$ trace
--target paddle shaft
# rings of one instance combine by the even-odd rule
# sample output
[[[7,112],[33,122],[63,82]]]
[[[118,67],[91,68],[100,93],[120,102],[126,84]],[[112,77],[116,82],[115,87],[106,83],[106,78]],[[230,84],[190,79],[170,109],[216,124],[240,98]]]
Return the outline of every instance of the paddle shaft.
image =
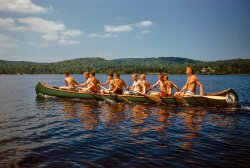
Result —
[[[126,102],[132,103],[129,101],[129,100],[123,97],[118,95],[119,94],[112,93],[111,94],[109,90],[109,92],[110,94],[114,96],[122,99]],[[107,90],[108,90],[108,89],[104,87],[99,85],[102,89]]]

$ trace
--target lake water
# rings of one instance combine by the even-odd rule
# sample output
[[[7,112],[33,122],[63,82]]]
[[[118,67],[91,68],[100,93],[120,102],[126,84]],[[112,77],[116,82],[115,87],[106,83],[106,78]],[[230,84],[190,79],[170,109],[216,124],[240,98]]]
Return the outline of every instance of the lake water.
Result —
[[[158,105],[147,105],[90,101],[68,100],[56,98],[36,99],[35,88],[38,81],[44,81],[51,85],[64,85],[64,75],[0,75],[0,167],[121,167],[249,167],[250,161],[250,76],[198,76],[203,84],[206,92],[211,92],[223,90],[229,87],[233,88],[238,93],[241,107],[233,109],[193,108],[169,107]],[[170,75],[171,79],[180,87],[184,86],[186,75]],[[153,83],[157,80],[157,75],[149,75],[148,80]],[[79,83],[84,81],[82,75],[73,75]],[[132,83],[130,75],[122,75],[128,84]],[[102,81],[106,80],[106,75],[98,74],[97,77]]]

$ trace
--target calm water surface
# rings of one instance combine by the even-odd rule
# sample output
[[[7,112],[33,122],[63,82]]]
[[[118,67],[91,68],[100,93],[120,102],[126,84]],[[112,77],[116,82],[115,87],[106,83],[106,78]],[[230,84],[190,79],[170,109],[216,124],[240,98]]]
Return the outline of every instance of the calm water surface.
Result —
[[[212,92],[222,90],[228,87],[234,88],[239,96],[241,108],[235,109],[192,108],[168,107],[157,105],[148,105],[104,102],[72,100],[68,100],[56,98],[36,99],[35,86],[40,80],[52,85],[64,85],[63,75],[0,75],[0,167],[118,167],[249,167],[250,163],[250,76],[198,76],[205,86],[205,92]],[[187,78],[183,75],[173,75],[169,77],[181,88]],[[132,83],[130,76],[125,75],[121,76],[130,84]],[[156,76],[152,75],[147,77],[152,83],[156,81]],[[73,75],[79,82],[83,82],[82,75]],[[101,81],[105,81],[106,75],[96,75]]]

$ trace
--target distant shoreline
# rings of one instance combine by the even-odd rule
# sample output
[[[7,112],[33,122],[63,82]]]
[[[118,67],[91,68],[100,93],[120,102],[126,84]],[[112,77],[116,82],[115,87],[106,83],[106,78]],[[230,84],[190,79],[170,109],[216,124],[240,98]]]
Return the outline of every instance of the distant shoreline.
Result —
[[[250,59],[236,59],[228,60],[212,61],[208,61],[208,62],[184,58],[176,57],[159,57],[157,58],[126,58],[120,59],[106,60],[102,58],[82,58],[52,63],[40,63],[17,61],[6,61],[0,60],[0,74],[62,74],[66,71],[73,74],[81,74],[86,71],[94,71],[97,73],[101,73],[118,72],[122,74],[141,73],[152,74],[156,74],[160,72],[171,74],[185,74],[186,67],[190,66],[194,67],[196,74],[213,75],[250,75]]]

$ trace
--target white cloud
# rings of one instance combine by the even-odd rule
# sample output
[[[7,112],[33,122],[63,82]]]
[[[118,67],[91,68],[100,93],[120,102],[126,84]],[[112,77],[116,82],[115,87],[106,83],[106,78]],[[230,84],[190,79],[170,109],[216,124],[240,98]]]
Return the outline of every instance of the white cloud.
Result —
[[[17,48],[18,46],[18,41],[15,39],[9,36],[2,34],[0,34],[0,49],[4,49]]]
[[[133,30],[135,27],[142,28],[148,28],[152,26],[153,26],[153,22],[149,20],[144,20],[146,21],[142,21],[134,24],[122,25],[114,26],[108,25],[104,25],[104,31],[110,33],[128,32]],[[143,32],[143,33],[147,33],[145,32],[147,31]]]
[[[153,26],[153,22],[148,20],[147,21],[143,21],[135,24],[135,26],[142,28],[145,28]]]
[[[42,34],[42,39],[49,41],[53,41],[58,39],[59,37],[57,35],[53,34],[44,34],[43,36]]]
[[[16,12],[19,13],[46,13],[48,12],[48,8],[46,8],[39,6],[35,4],[30,0],[0,0],[0,11]]]
[[[42,18],[36,17],[28,17],[26,18],[20,18],[16,19],[8,18],[0,18],[0,29],[4,29],[12,31],[30,31],[38,33],[42,33],[41,38],[46,41],[56,41],[57,39],[58,44],[62,44],[64,45],[71,44],[69,45],[75,44],[80,42],[70,39],[84,34],[81,30],[73,29],[67,29],[65,25],[62,23],[49,20],[46,20]]]
[[[65,31],[64,30],[63,35],[68,36],[78,36],[83,35],[83,32],[79,30],[72,29],[70,30]]]
[[[72,45],[80,43],[79,42],[79,41],[67,39],[69,38],[65,36],[63,36],[59,39],[58,44],[63,45]]]
[[[65,30],[65,25],[59,22],[49,21],[51,20],[46,20],[42,18],[34,17],[29,17],[25,18],[20,18],[16,20],[19,22],[19,23],[24,25],[25,26],[21,26],[22,29],[19,30],[28,30],[32,31],[37,32],[48,34],[50,34],[56,32],[60,32]],[[19,28],[21,28],[20,27],[16,27]]]
[[[0,28],[9,28],[13,27],[14,23],[15,23],[14,19],[10,18],[0,18]]]
[[[106,33],[107,34],[102,34],[92,33],[88,35],[88,37],[95,38],[113,38],[118,37],[118,35]]]
[[[121,32],[128,32],[133,30],[133,27],[130,25],[124,25],[114,26],[106,25],[104,26],[105,32],[115,33],[114,32],[116,33]]]

